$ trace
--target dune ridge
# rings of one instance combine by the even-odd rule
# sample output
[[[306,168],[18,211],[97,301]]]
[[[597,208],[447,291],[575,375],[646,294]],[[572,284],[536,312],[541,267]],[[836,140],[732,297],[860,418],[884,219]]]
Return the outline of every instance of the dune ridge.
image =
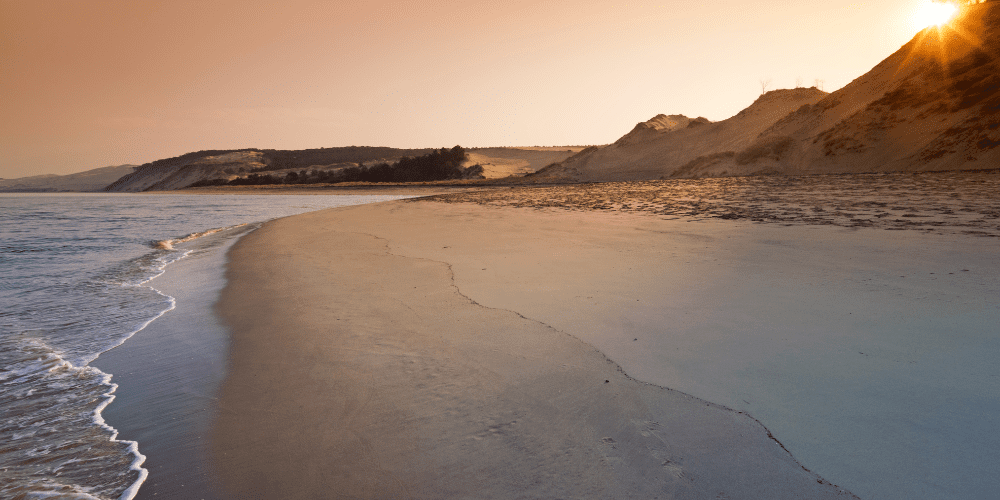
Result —
[[[780,119],[801,106],[818,102],[828,94],[815,88],[802,88],[771,91],[761,96],[750,106],[731,118],[718,122],[709,122],[706,118],[690,119],[682,115],[660,115],[638,125],[630,132],[610,145],[585,150],[561,163],[541,170],[532,177],[568,181],[622,181],[659,179],[669,175],[677,167],[702,156],[723,153],[748,147],[762,133]],[[667,125],[666,120],[660,117],[671,119],[672,125]]]
[[[680,177],[708,177],[763,174],[796,174],[880,172],[908,172],[999,168],[1000,160],[1000,40],[1000,3],[966,5],[949,25],[927,28],[867,73],[841,89],[829,94],[812,87],[769,91],[734,117],[690,130],[670,128],[658,129],[651,125],[662,115],[643,123],[611,145],[591,149],[537,173],[536,178],[569,181],[647,180]]]

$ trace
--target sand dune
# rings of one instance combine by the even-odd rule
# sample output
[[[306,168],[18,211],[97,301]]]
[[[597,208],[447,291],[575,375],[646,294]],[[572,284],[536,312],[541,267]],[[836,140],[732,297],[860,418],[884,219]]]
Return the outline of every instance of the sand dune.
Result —
[[[105,190],[109,191],[132,192],[180,189],[202,179],[233,176],[238,173],[251,171],[265,166],[262,151],[223,151],[216,154],[207,154],[192,153],[175,158],[160,160],[140,166],[132,173],[108,185]]]
[[[952,27],[926,29],[867,74],[812,106],[802,108],[781,120],[760,136],[757,144],[785,142],[787,146],[782,154],[746,155],[744,169],[772,168],[780,172],[797,173],[897,171],[917,171],[1000,168],[1000,131],[996,128],[1000,120],[1000,4],[970,6]]]
[[[739,150],[749,146],[759,135],[789,113],[804,105],[816,103],[827,94],[814,88],[771,91],[763,95],[749,107],[729,119],[714,123],[702,118],[693,120],[678,114],[668,117],[660,115],[638,125],[631,132],[612,144],[586,150],[557,165],[541,170],[536,177],[558,180],[585,181],[614,181],[658,179],[671,174],[679,167],[699,157]]]
[[[996,2],[966,6],[950,26],[928,28],[873,69],[841,89],[828,95],[812,88],[770,91],[735,117],[691,130],[670,128],[656,129],[651,122],[644,123],[612,145],[592,149],[537,174],[541,177],[574,181],[645,180],[669,177],[696,177],[779,173],[783,174],[987,169],[1000,167],[1000,44],[1000,4]]]
[[[535,172],[553,163],[562,161],[583,149],[582,147],[573,147],[534,148],[471,148],[467,150],[468,160],[462,165],[466,167],[478,164],[484,167],[483,176],[488,179],[493,179],[514,176],[519,176]]]

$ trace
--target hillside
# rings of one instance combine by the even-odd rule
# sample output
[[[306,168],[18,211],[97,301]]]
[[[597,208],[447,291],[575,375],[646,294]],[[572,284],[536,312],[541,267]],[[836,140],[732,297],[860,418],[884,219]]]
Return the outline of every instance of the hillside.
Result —
[[[347,147],[294,150],[215,150],[195,152],[172,158],[164,159],[141,165],[132,173],[107,185],[105,191],[130,192],[182,189],[196,182],[215,179],[229,180],[256,172],[265,172],[282,174],[303,169],[316,170],[337,169],[355,165],[360,162],[392,161],[404,156],[415,156],[434,151],[430,149],[399,149],[383,147],[364,147],[352,146]]]
[[[172,158],[159,160],[139,166],[133,173],[107,183],[105,191],[132,192],[182,189],[196,183],[208,184],[213,181],[245,178],[254,173],[283,177],[292,171],[331,172],[357,166],[358,163],[393,163],[404,157],[416,157],[431,153],[435,149],[399,149],[383,147],[352,147],[344,147],[300,150],[219,150],[195,152]],[[582,149],[581,147],[544,147],[502,148],[476,148],[468,150],[468,158],[462,166],[483,165],[485,178],[497,178],[532,173],[546,165],[563,160]]]
[[[692,119],[682,115],[659,115],[648,121],[640,123],[631,131],[610,145],[590,148],[558,164],[541,170],[533,177],[575,181],[620,181],[657,179],[670,175],[676,168],[701,156],[717,154],[746,148],[762,133],[788,114],[804,105],[813,104],[824,98],[828,94],[814,88],[769,91],[737,115],[719,122],[711,122],[704,118]]]
[[[494,179],[512,176],[521,176],[535,172],[548,165],[562,161],[585,148],[578,146],[567,146],[565,147],[526,147],[522,148],[510,147],[486,148],[471,148],[467,150],[468,156],[465,166],[479,165],[483,166],[483,176],[488,179]]]
[[[629,180],[780,173],[785,174],[954,170],[1000,168],[1000,57],[1000,1],[966,6],[948,26],[927,28],[869,72],[837,91],[827,95],[815,89],[778,90],[767,93],[735,117],[695,128],[654,130],[653,124],[646,122],[613,144],[585,152],[536,174],[540,177],[578,181]]]
[[[100,191],[109,184],[133,171],[135,165],[121,165],[104,167],[67,175],[56,175],[52,174],[10,179],[0,179],[0,192],[91,192]]]

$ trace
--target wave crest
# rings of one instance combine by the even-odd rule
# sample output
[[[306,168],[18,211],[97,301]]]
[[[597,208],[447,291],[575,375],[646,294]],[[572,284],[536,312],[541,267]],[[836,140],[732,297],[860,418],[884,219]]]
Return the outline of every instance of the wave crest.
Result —
[[[244,223],[235,225],[210,229],[205,231],[193,233],[180,238],[168,239],[151,242],[150,246],[153,248],[167,250],[175,250],[174,245],[190,241],[202,237],[223,231],[245,226],[248,224]]]

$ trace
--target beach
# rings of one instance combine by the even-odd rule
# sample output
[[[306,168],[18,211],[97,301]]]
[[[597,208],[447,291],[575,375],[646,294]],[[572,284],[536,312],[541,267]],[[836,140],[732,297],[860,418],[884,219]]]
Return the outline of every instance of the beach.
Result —
[[[779,223],[759,223],[768,213],[728,220],[710,204],[672,215],[632,195],[625,208],[587,199],[586,186],[486,191],[321,211],[273,221],[241,239],[228,254],[227,283],[217,309],[233,336],[210,445],[224,496],[384,498],[673,498],[864,498],[969,497],[995,488],[989,473],[1000,461],[994,436],[999,391],[991,361],[998,352],[998,255],[993,238],[981,234],[996,224],[961,221],[899,231],[856,223],[863,215],[839,213],[829,224],[787,217]]]
[[[782,3],[546,2],[154,2],[3,2],[5,60],[0,172],[0,499],[439,499],[956,500],[1000,498],[1000,12],[1000,0]]]
[[[447,263],[394,255],[380,237],[336,227],[350,218],[367,227],[368,213],[352,213],[334,223],[327,212],[277,221],[244,238],[230,254],[229,283],[219,304],[234,333],[229,376],[223,386],[214,444],[218,470],[233,496],[259,491],[264,497],[313,498],[334,494],[349,498],[558,497],[595,498],[697,492],[714,494],[742,486],[760,498],[836,497],[839,492],[802,468],[754,420],[688,396],[631,380],[596,349],[544,324],[504,310],[481,306],[460,292]],[[408,208],[383,204],[371,216]]]

